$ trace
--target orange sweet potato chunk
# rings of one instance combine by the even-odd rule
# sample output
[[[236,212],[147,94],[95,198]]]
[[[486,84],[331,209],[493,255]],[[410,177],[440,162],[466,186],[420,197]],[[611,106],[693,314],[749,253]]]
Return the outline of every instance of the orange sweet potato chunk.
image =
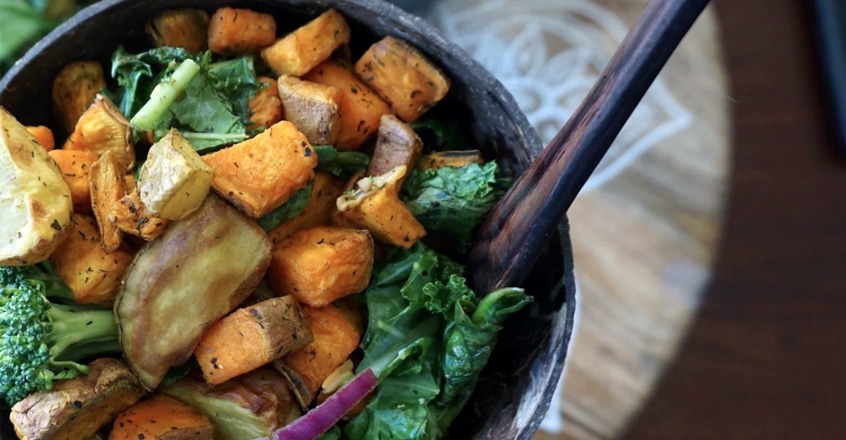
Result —
[[[222,54],[245,53],[256,52],[276,41],[276,22],[272,15],[258,12],[247,9],[240,9],[225,7],[217,10],[212,16],[209,22],[208,33],[208,47],[213,52]]]

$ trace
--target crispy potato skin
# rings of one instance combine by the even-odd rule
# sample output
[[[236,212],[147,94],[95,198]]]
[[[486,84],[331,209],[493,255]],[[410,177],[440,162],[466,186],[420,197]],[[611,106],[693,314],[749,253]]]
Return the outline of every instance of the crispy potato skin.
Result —
[[[349,26],[344,17],[334,9],[330,9],[293,32],[277,40],[271,45],[261,51],[261,55],[264,60],[277,75],[289,75],[300,77],[331,56],[334,51],[340,47],[349,43],[351,34]]]
[[[187,404],[166,395],[157,394],[150,398],[134,405],[119,415],[115,420],[108,440],[214,440],[214,426],[206,416]]]
[[[307,186],[314,177],[314,169],[317,165],[318,159],[307,138],[289,121],[280,121],[258,135],[246,141],[204,156],[203,160],[214,169],[212,187],[221,196],[253,218],[258,218],[272,211],[284,203],[297,191]]]
[[[307,306],[303,307],[307,322],[312,330],[314,341],[295,351],[283,357],[281,361],[290,374],[295,375],[302,383],[309,394],[303,397],[308,400],[313,400],[325,379],[347,360],[349,356],[358,346],[362,334],[351,318],[349,310],[334,305],[319,308]]]
[[[73,132],[78,120],[95,98],[99,91],[106,87],[106,83],[102,65],[95,61],[75,61],[62,68],[55,78],[52,87],[52,99],[56,116],[68,134]]]
[[[49,260],[58,276],[68,285],[73,293],[75,302],[82,304],[94,304],[111,306],[120,288],[121,280],[133,257],[133,252],[125,244],[110,252],[105,250],[96,221],[91,215],[73,214],[69,235],[53,253]]]
[[[209,24],[209,14],[205,11],[197,9],[179,8],[164,11],[155,16],[145,27],[145,31],[151,36],[157,47],[167,46],[174,47],[181,47],[192,53],[198,53],[207,49],[207,32]]]
[[[190,405],[206,415],[215,426],[217,440],[243,440],[269,436],[272,431],[289,423],[300,416],[301,412],[292,395],[287,382],[279,373],[267,367],[263,367],[216,386],[209,384],[200,375],[190,375],[172,384],[162,388],[161,392]]]
[[[358,76],[391,106],[393,112],[406,122],[412,122],[421,116],[443,98],[449,90],[450,82],[447,76],[418,50],[403,40],[393,36],[387,36],[370,47],[355,64],[355,70]]]
[[[320,64],[306,74],[303,79],[316,83],[336,87],[340,92],[337,98],[340,117],[340,127],[334,145],[338,149],[353,150],[358,149],[376,134],[381,116],[390,113],[390,107],[375,92],[356,76],[348,62],[333,58]]]
[[[203,335],[194,351],[195,356],[207,382],[216,385],[262,366],[314,340],[310,328],[306,325],[301,307],[294,296],[274,297],[247,307],[240,308],[214,323]]]
[[[387,114],[381,117],[379,126],[377,139],[373,157],[368,167],[367,174],[373,176],[378,176],[386,173],[398,166],[403,165],[408,169],[412,169],[423,152],[423,142],[413,129],[393,115]],[[401,186],[405,176],[397,184]]]
[[[266,235],[257,224],[216,196],[210,195],[200,208],[185,219],[171,224],[163,235],[145,245],[138,253],[127,271],[114,308],[125,358],[147,388],[155,388],[170,367],[183,363],[190,357],[202,334],[216,321],[235,309],[256,288],[270,262],[271,244]]]
[[[334,145],[341,128],[341,119],[339,107],[341,92],[337,87],[309,82],[289,75],[281,75],[277,81],[279,94],[286,119],[293,123],[308,139],[312,145]]]
[[[210,19],[208,30],[208,47],[213,52],[222,54],[243,53],[251,53],[256,52],[272,44],[276,39],[276,22],[272,15],[258,12],[247,9],[240,9],[225,7],[217,10]]]
[[[316,307],[325,306],[338,299],[362,291],[368,286],[372,269],[374,257],[373,239],[368,231],[324,226],[298,231],[289,239],[278,244],[274,250],[267,276],[271,288],[279,294],[295,296],[301,303]]]
[[[92,209],[90,193],[89,179],[90,167],[99,159],[99,154],[91,151],[79,151],[59,149],[48,152],[49,156],[54,159],[60,170],[62,177],[69,186],[74,212],[79,213],[90,213]]]
[[[104,358],[91,362],[89,373],[70,380],[62,380],[54,383],[53,389],[34,393],[12,407],[10,418],[19,438],[25,440],[75,440],[91,438],[117,415],[136,403],[147,393],[142,385],[122,361],[114,359]]]
[[[45,260],[67,235],[70,218],[73,209],[70,190],[57,165],[32,134],[5,109],[0,106],[0,211],[3,217],[0,223],[0,265],[29,265]]]

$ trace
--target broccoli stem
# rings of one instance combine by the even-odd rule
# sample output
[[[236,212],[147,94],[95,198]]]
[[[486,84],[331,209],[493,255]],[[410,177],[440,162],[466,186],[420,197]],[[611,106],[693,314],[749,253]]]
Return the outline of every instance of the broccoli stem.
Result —
[[[142,131],[152,130],[156,127],[163,116],[180,95],[186,89],[193,79],[200,72],[200,67],[197,63],[190,59],[186,59],[174,70],[171,76],[157,86],[155,88],[151,94],[150,100],[143,105],[130,121],[130,125],[137,130]]]
[[[51,364],[61,368],[72,368],[84,374],[88,373],[88,368],[76,362],[90,356],[120,351],[117,328],[112,311],[99,309],[89,309],[85,307],[54,304],[48,312],[52,325],[52,330],[45,341],[50,348]]]

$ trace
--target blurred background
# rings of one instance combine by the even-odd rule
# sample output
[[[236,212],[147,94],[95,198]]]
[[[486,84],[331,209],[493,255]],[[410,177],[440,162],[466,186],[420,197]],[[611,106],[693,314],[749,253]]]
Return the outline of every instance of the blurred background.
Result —
[[[714,0],[680,47],[570,211],[580,299],[574,337],[561,386],[537,439],[715,439],[846,438],[846,237],[846,160],[829,107],[833,96],[825,81],[814,0]],[[434,24],[486,66],[509,88],[546,141],[568,119],[648,0],[396,0]],[[0,0],[0,69],[9,67],[27,41],[37,38],[81,5],[73,0]]]

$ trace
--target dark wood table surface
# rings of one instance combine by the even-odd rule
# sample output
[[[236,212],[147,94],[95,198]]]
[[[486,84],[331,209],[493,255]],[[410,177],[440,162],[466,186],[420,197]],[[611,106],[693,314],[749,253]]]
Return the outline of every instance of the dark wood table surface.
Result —
[[[846,160],[837,150],[826,119],[825,95],[817,65],[810,0],[715,0],[722,28],[726,62],[730,73],[733,128],[733,174],[723,237],[713,277],[702,307],[678,356],[625,436],[631,439],[698,438],[813,439],[846,438]]]

